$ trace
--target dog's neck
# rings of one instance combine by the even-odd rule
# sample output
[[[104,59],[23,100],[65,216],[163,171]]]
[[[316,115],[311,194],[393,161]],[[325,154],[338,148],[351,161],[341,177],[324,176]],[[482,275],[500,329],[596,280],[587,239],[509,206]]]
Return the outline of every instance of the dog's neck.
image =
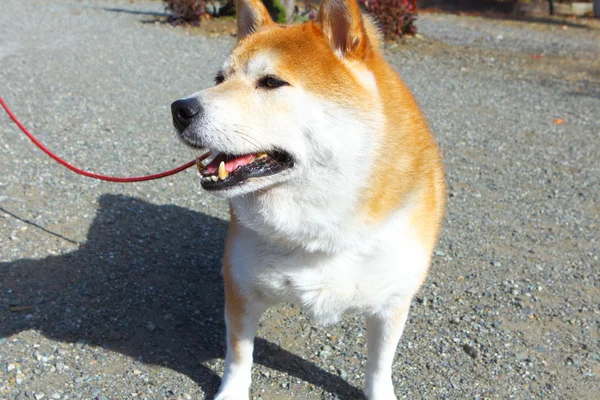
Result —
[[[327,190],[327,195],[323,194],[322,188],[299,188],[292,190],[288,187],[275,187],[261,193],[254,193],[232,199],[233,209],[240,223],[274,245],[292,249],[302,249],[308,252],[334,253],[354,245],[364,233],[363,224],[355,209],[358,205],[357,194],[349,190]]]

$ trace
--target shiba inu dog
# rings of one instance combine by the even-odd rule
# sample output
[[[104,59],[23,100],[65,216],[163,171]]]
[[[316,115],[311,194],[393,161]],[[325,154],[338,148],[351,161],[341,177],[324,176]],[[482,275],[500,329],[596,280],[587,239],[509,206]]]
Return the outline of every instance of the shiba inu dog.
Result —
[[[238,42],[216,77],[216,85],[171,104],[174,122],[181,139],[194,148],[211,149],[213,159],[206,166],[199,163],[202,188],[230,202],[231,218],[223,265],[226,300],[227,353],[225,371],[216,400],[248,400],[254,337],[259,317],[268,307],[282,301],[297,302],[319,324],[333,324],[345,313],[360,313],[367,319],[368,355],[364,393],[369,400],[396,400],[391,376],[393,358],[407,318],[412,297],[424,281],[444,213],[446,193],[440,153],[414,97],[381,55],[379,34],[370,19],[362,14],[355,0],[323,0],[316,21],[292,26],[275,25],[260,0],[238,0]]]

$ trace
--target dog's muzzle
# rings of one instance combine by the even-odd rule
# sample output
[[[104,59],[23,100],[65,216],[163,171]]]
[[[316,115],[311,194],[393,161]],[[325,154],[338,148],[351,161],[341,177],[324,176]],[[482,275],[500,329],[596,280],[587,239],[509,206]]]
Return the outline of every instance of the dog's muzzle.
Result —
[[[174,125],[180,134],[191,125],[194,119],[202,115],[202,106],[199,100],[195,98],[187,98],[185,99],[181,99],[176,101],[171,104],[171,108]]]

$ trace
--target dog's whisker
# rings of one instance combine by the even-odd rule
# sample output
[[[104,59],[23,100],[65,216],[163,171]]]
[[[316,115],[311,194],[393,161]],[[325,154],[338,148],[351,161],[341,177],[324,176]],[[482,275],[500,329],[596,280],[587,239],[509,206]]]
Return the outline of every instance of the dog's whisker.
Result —
[[[251,145],[258,151],[262,150],[260,147],[259,143],[254,139],[247,135],[242,132],[240,132],[236,130],[235,132],[239,134],[241,139],[243,140]]]
[[[257,147],[261,147],[260,143],[250,134],[249,133],[244,131],[243,128],[245,127],[241,126],[240,127],[243,129],[235,128],[234,127],[234,132],[235,132],[241,136],[242,136],[253,142]],[[239,126],[240,125],[233,125],[235,126]],[[264,147],[266,146],[261,146]]]
[[[241,139],[256,149],[258,153],[261,150],[258,145],[257,145],[246,138],[245,139],[242,135]]]

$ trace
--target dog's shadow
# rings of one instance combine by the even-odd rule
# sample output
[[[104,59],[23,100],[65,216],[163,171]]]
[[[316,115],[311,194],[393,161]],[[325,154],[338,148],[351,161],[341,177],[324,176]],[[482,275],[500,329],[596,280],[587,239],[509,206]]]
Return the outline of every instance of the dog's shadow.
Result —
[[[166,366],[189,376],[202,387],[208,398],[213,398],[221,379],[202,362],[225,356],[225,329],[223,319],[223,296],[220,260],[228,222],[174,205],[154,205],[135,198],[115,195],[103,195],[99,200],[99,209],[88,233],[87,241],[74,252],[42,259],[24,259],[0,264],[0,279],[4,290],[10,290],[9,304],[1,310],[0,338],[33,328],[51,339],[67,342],[82,341],[117,351],[146,363]],[[343,399],[363,398],[361,392],[338,377],[262,338],[256,340],[255,361],[321,387]],[[25,318],[24,312],[9,312],[21,309],[32,316]]]

